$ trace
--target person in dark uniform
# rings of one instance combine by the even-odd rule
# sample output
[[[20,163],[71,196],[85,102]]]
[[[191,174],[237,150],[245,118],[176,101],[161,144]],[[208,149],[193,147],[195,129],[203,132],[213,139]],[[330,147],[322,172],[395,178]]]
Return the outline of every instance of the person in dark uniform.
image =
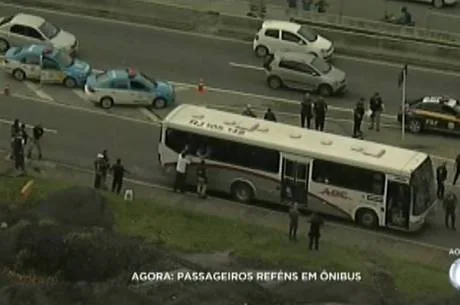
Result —
[[[314,104],[315,127],[316,130],[323,131],[324,129],[326,114],[328,107],[324,99],[325,98],[320,97]]]
[[[22,122],[20,129],[20,133],[23,139],[23,146],[24,154],[27,150],[27,147],[29,143],[29,134],[28,134],[26,125],[23,123]]]
[[[94,162],[95,175],[94,186],[96,189],[100,189],[102,185],[102,180],[104,161],[104,157],[102,154],[98,154],[96,159]]]
[[[453,185],[456,185],[456,183],[459,177],[460,173],[460,154],[458,155],[457,156],[455,160],[455,172],[453,181]]]
[[[112,187],[111,192],[115,192],[119,195],[123,186],[123,184],[124,174],[129,172],[124,168],[124,167],[120,158],[118,158],[116,162],[111,168],[111,169],[113,176]]]
[[[319,248],[320,230],[324,223],[323,219],[319,214],[315,213],[314,212],[310,220],[310,230],[308,234],[309,238],[309,249],[312,250],[314,246],[315,250],[319,250]]]
[[[14,159],[14,143],[16,138],[20,133],[20,124],[19,119],[15,119],[12,125],[11,126],[10,136],[11,142],[11,147],[10,158],[11,160]]]
[[[444,198],[445,186],[444,184],[446,179],[447,179],[447,173],[446,162],[444,162],[437,168],[436,172],[437,186],[437,193],[438,199],[442,199]]]
[[[362,138],[362,132],[361,127],[365,112],[364,103],[364,98],[361,97],[354,110],[354,116],[353,133],[353,137],[356,138]]]
[[[19,132],[13,140],[13,156],[15,165],[15,169],[19,171],[25,172],[25,165],[24,144],[24,140],[21,134]]]
[[[264,115],[264,120],[276,122],[277,120],[275,115],[272,111],[271,108],[267,108],[267,110],[265,114]]]
[[[43,127],[39,124],[33,128],[32,135],[32,142],[30,146],[28,151],[27,158],[31,159],[34,148],[37,148],[38,158],[40,161],[42,159],[41,140],[42,137],[44,133],[44,131]]]
[[[311,127],[311,120],[313,117],[313,102],[311,97],[309,93],[306,93],[303,98],[301,104],[300,117],[301,123],[301,127],[304,128],[305,126],[305,122],[307,123],[306,126],[309,130]]]
[[[203,199],[207,197],[206,193],[207,189],[207,182],[208,182],[206,166],[205,161],[206,160],[202,159],[197,167],[197,193],[199,197]]]
[[[298,240],[297,239],[298,222],[299,216],[298,203],[294,202],[291,207],[289,211],[289,220],[290,218],[289,227],[289,240],[294,241]]]
[[[444,200],[445,218],[445,223],[446,227],[452,229],[452,230],[456,230],[455,222],[456,220],[456,208],[458,200],[455,194],[451,192],[449,192],[445,198]],[[450,221],[450,226],[449,224]]]
[[[384,111],[384,106],[383,101],[379,93],[375,92],[373,96],[370,98],[369,107],[371,111],[371,124],[369,128],[371,130],[375,127],[377,132],[380,131],[380,125],[382,112]]]

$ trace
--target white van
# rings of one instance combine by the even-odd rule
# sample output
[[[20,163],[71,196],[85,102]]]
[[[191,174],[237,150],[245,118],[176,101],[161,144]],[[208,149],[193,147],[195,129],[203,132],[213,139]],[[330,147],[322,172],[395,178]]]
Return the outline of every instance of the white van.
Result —
[[[261,28],[257,33],[253,42],[253,50],[258,57],[263,57],[276,52],[290,52],[309,53],[327,60],[331,57],[334,51],[334,48],[331,42],[323,37],[314,32],[307,27],[296,23],[284,21],[267,20],[263,23]]]

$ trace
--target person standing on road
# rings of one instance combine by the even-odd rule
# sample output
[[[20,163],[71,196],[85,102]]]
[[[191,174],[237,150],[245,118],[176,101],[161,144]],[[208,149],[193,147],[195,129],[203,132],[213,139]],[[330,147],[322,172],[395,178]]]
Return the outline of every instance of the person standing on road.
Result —
[[[96,160],[94,162],[95,177],[94,182],[94,188],[96,189],[100,189],[102,185],[102,181],[104,162],[104,158],[103,154],[98,153]]]
[[[328,107],[324,99],[325,98],[320,97],[314,104],[315,129],[323,132],[325,123],[326,115]]]
[[[102,172],[101,181],[101,187],[105,190],[107,190],[108,189],[107,184],[107,176],[110,169],[110,158],[109,158],[107,149],[104,149],[102,153],[103,159],[102,157],[101,166],[101,174]]]
[[[20,131],[19,134],[18,132],[13,140],[13,156],[15,165],[15,169],[22,172],[25,172],[25,164],[24,139],[21,134]]]
[[[264,115],[264,120],[275,122],[277,121],[276,116],[271,109],[272,108],[267,108],[267,110],[265,114]]]
[[[259,17],[263,19],[264,17],[265,19],[266,11],[266,0],[250,0],[249,3],[249,11],[247,14],[248,17],[252,17],[255,18]]]
[[[10,159],[13,160],[14,158],[14,143],[16,138],[20,133],[20,124],[19,119],[15,119],[12,125],[11,124],[10,139],[10,148],[11,146]]]
[[[308,234],[309,238],[309,249],[312,250],[314,246],[315,250],[319,250],[319,246],[320,232],[321,228],[324,224],[324,220],[323,219],[319,214],[315,213],[313,213],[311,218],[310,221],[310,230]]]
[[[444,162],[437,168],[436,172],[437,186],[437,195],[438,199],[442,199],[444,198],[445,186],[444,184],[447,178],[447,173],[446,162]]]
[[[256,118],[258,116],[253,112],[252,107],[250,104],[248,104],[245,109],[242,113],[242,115],[250,117],[252,117]]]
[[[446,228],[449,228],[453,230],[456,230],[455,222],[456,220],[456,208],[458,200],[456,195],[452,192],[449,192],[444,200],[445,218],[445,222]],[[449,224],[450,221],[450,226]]]
[[[361,97],[354,110],[354,116],[353,133],[353,137],[356,138],[363,138],[361,127],[365,112],[364,103],[364,99],[365,98]]]
[[[453,181],[453,185],[455,186],[460,174],[460,154],[458,154],[455,160],[455,172]]]
[[[207,173],[205,161],[204,159],[201,159],[200,163],[197,167],[197,193],[199,197],[204,199],[208,196],[206,195],[207,189],[207,184],[208,180],[207,177]]]
[[[28,151],[27,158],[32,158],[32,154],[35,148],[37,151],[38,155],[38,159],[40,160],[42,159],[41,140],[42,137],[44,133],[44,129],[42,127],[40,123],[33,128],[32,135],[32,141]]]
[[[23,146],[24,154],[27,150],[27,147],[29,143],[29,135],[27,131],[27,128],[25,123],[22,123],[20,128],[20,132],[21,136],[23,139]]]
[[[379,93],[377,91],[370,99],[370,104],[371,116],[370,114],[371,120],[371,124],[369,128],[371,130],[375,127],[377,132],[380,131],[380,127],[381,115],[384,110],[384,106],[383,101]]]
[[[306,93],[303,98],[301,104],[300,114],[301,126],[303,128],[305,127],[305,123],[307,123],[306,126],[309,130],[311,127],[311,121],[313,117],[313,102],[311,97],[309,93]]]
[[[298,206],[297,202],[294,202],[289,210],[289,221],[290,219],[289,226],[289,240],[293,241],[297,241],[298,221],[300,212],[299,214]]]
[[[297,0],[287,0],[287,4],[286,15],[290,17],[291,17],[297,14],[298,13],[297,8]]]
[[[123,186],[124,173],[128,173],[128,172],[123,165],[121,160],[119,157],[116,162],[111,168],[111,169],[113,176],[112,186],[111,190],[112,192],[116,192],[117,195],[119,195]]]
[[[191,162],[188,158],[188,151],[189,150],[185,149],[179,154],[176,167],[176,177],[174,185],[174,192],[180,191],[181,193],[185,193],[185,189],[186,177],[187,169]]]

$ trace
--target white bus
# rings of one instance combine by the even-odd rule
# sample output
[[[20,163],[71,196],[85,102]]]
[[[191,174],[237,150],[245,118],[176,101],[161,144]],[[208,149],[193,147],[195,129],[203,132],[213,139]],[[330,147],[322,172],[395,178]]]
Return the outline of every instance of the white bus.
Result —
[[[366,227],[387,227],[408,231],[416,231],[422,227],[430,211],[437,204],[434,171],[431,159],[427,154],[419,152],[362,140],[312,130],[192,105],[180,105],[163,120],[158,151],[159,162],[169,176],[174,173],[178,155],[187,145],[192,161],[187,178],[189,184],[196,184],[195,166],[200,160],[198,152],[207,152],[205,156],[209,181],[208,189],[230,193],[235,200],[247,203],[256,199],[278,203],[294,200],[307,210],[350,219]]]

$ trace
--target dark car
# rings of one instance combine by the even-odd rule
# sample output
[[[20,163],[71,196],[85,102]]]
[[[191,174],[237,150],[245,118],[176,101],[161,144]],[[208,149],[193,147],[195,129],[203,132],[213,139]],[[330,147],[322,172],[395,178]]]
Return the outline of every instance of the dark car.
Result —
[[[406,127],[410,132],[417,133],[427,130],[432,130],[453,133],[460,133],[460,103],[458,100],[451,98],[435,96],[426,96],[411,101],[407,101],[405,105],[405,123]],[[402,124],[402,111],[400,111],[397,117],[398,121]]]

